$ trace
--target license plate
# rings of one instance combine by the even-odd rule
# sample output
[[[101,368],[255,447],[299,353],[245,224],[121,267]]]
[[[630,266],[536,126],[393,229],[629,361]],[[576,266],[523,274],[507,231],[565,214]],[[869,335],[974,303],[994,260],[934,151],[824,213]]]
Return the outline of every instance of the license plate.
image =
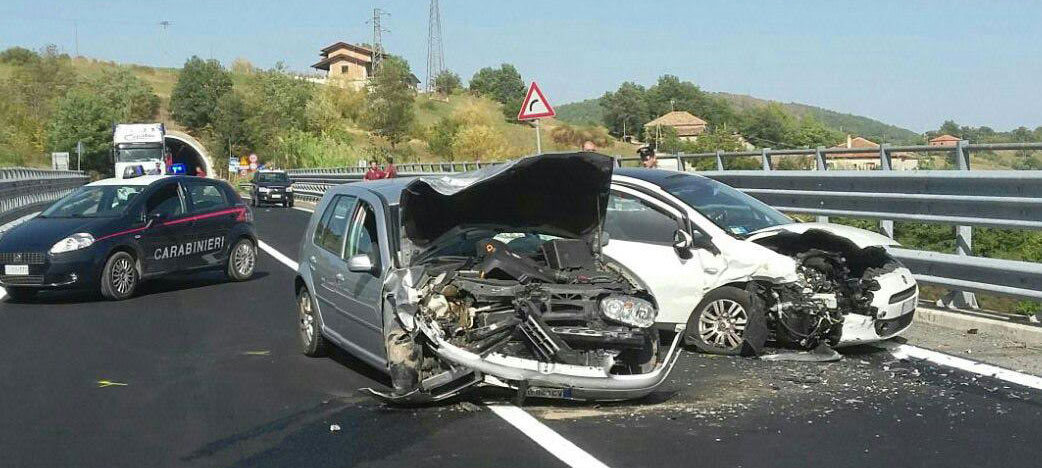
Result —
[[[526,392],[526,396],[544,398],[553,398],[562,399],[571,397],[571,389],[552,388],[542,387],[529,387]]]
[[[29,275],[29,265],[5,265],[4,269],[6,275],[19,275],[24,276]]]
[[[279,194],[271,194],[271,198],[273,199],[277,199],[281,198],[281,195]]]

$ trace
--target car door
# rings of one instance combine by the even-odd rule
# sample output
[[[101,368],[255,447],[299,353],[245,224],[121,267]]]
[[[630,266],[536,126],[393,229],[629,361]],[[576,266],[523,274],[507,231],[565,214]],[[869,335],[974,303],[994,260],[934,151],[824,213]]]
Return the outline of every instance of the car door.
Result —
[[[353,342],[353,336],[351,332],[354,325],[345,308],[345,299],[342,295],[343,281],[347,280],[343,272],[347,268],[343,256],[347,227],[357,200],[354,196],[340,195],[330,200],[315,229],[312,241],[314,247],[310,249],[309,268],[311,268],[315,289],[314,293],[318,301],[324,326],[342,341]]]
[[[682,215],[674,208],[660,201],[625,187],[614,187],[611,192],[604,227],[609,236],[609,242],[603,249],[604,254],[628,268],[648,286],[659,305],[658,322],[685,323],[700,300],[710,275],[703,269],[703,256],[710,253],[698,249],[684,259],[673,246],[674,232],[682,227]]]
[[[188,217],[192,223],[189,240],[191,244],[183,261],[185,268],[199,268],[221,264],[227,257],[228,242],[227,235],[235,225],[239,211],[230,210],[231,204],[224,191],[215,182],[203,180],[190,180],[183,183],[189,209]]]
[[[344,263],[340,272],[345,277],[338,284],[343,302],[342,308],[356,324],[353,330],[353,339],[365,344],[366,349],[378,355],[382,359],[386,357],[383,335],[383,320],[381,310],[382,273],[384,264],[384,253],[381,249],[387,250],[380,241],[377,212],[369,202],[360,198],[354,207],[348,226],[343,257]],[[371,271],[349,271],[346,262],[354,256],[366,256],[373,267]]]
[[[146,255],[142,265],[145,275],[156,274],[179,270],[182,264],[183,251],[181,246],[191,230],[191,223],[184,222],[186,214],[185,201],[180,185],[174,180],[162,182],[146,199],[144,207],[145,219],[148,227],[142,232],[140,241]]]

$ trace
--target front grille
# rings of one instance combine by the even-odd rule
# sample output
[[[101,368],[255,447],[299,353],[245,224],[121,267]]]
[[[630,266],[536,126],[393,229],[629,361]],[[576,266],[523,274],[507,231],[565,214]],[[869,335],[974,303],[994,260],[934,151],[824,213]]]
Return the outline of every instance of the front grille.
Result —
[[[911,298],[915,294],[916,290],[916,286],[914,285],[907,289],[893,295],[889,300],[889,304],[894,304],[902,302],[907,299]]]
[[[45,254],[41,252],[12,252],[7,253],[0,253],[0,264],[29,264],[36,265],[45,263]]]
[[[43,275],[0,275],[0,281],[5,285],[42,285],[44,280]]]
[[[914,313],[909,313],[895,319],[889,320],[877,320],[874,325],[878,335],[882,337],[889,337],[899,332],[910,325],[914,317]]]

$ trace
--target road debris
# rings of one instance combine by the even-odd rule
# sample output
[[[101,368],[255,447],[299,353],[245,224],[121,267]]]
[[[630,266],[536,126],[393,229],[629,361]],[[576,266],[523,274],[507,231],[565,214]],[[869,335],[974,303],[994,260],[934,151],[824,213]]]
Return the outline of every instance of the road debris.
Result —
[[[340,425],[336,424],[331,424],[329,427],[330,432],[334,432],[333,433],[340,431],[341,429]]]
[[[127,383],[117,382],[106,380],[99,380],[95,383],[97,383],[97,388],[102,388],[116,386],[122,387],[129,385]]]

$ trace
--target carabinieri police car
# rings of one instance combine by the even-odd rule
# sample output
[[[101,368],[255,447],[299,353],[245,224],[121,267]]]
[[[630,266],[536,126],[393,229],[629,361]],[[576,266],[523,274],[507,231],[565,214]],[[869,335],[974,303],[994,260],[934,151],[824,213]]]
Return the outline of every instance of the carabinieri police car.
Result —
[[[28,300],[43,289],[85,289],[99,291],[106,299],[119,300],[131,297],[142,280],[174,272],[223,267],[231,281],[245,281],[254,274],[257,241],[251,211],[228,183],[212,179],[182,176],[140,176],[128,179],[106,179],[83,186],[55,203],[35,217],[0,235],[0,284],[12,300]]]

